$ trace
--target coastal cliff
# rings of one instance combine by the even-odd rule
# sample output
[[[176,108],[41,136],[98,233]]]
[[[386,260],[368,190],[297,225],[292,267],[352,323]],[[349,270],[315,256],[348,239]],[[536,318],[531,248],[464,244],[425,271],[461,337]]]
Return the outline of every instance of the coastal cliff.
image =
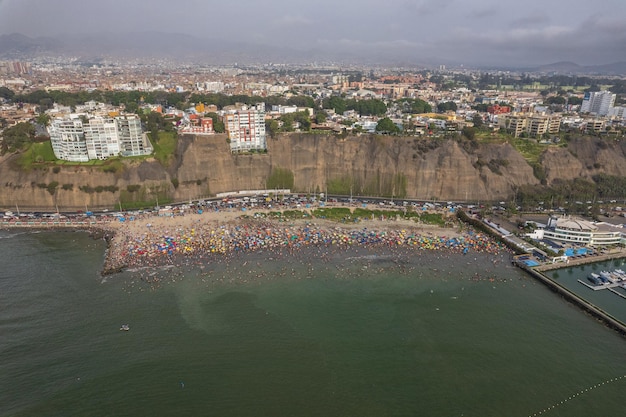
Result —
[[[154,159],[140,160],[124,160],[117,169],[106,172],[101,167],[81,165],[43,166],[26,171],[16,167],[16,155],[6,156],[0,161],[0,207],[11,209],[17,205],[25,210],[79,210],[132,205],[137,202],[166,202],[204,198],[226,191],[265,189],[269,178],[278,170],[292,174],[288,188],[300,192],[332,192],[346,194],[448,200],[499,200],[510,198],[520,186],[541,184],[532,165],[509,143],[474,143],[462,141],[392,136],[364,135],[341,138],[332,135],[302,134],[293,133],[268,139],[268,153],[232,155],[225,136],[181,136],[173,161],[166,167]],[[620,176],[626,176],[626,146],[620,142],[610,143],[596,139],[577,138],[570,141],[566,147],[546,147],[538,161],[545,175],[544,183],[549,184],[558,179],[590,178],[599,173]]]

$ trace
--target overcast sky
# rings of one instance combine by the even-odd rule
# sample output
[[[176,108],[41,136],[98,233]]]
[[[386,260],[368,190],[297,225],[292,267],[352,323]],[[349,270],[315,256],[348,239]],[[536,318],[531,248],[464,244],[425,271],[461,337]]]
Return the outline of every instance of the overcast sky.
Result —
[[[571,61],[581,64],[602,64],[626,60],[626,0],[314,0],[235,0],[0,0],[0,34],[20,33],[30,36],[52,36],[65,33],[156,31],[187,34],[206,39],[226,39],[301,49],[369,51],[373,57],[384,51],[411,56],[413,61],[424,59],[446,62],[499,65],[532,65]]]

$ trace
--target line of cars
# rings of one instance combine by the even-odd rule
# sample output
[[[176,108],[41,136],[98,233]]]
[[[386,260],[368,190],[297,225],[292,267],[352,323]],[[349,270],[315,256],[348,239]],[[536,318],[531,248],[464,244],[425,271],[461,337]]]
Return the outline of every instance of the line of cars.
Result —
[[[257,208],[264,209],[296,209],[327,206],[332,207],[340,206],[357,207],[365,206],[372,208],[401,209],[428,210],[449,210],[455,208],[473,209],[479,206],[448,202],[441,202],[410,200],[397,200],[385,198],[369,197],[353,197],[338,195],[320,195],[288,194],[275,196],[263,195],[240,196],[228,198],[211,198],[170,204],[141,210],[113,211],[106,209],[90,211],[60,212],[39,212],[17,213],[10,211],[3,212],[3,221],[53,221],[64,220],[69,221],[90,218],[109,218],[161,214],[172,214],[183,213],[190,210],[251,209]]]

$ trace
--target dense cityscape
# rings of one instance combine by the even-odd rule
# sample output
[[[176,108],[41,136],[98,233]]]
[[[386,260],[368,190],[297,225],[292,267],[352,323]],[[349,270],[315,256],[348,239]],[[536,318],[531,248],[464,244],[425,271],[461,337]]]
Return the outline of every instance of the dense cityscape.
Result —
[[[80,136],[85,138],[76,155],[66,149],[72,140],[62,139],[63,125],[71,138],[74,126],[95,117],[93,125],[102,125],[103,117],[111,123],[121,115],[140,114],[144,116],[143,131],[154,130],[154,125],[147,126],[147,114],[156,113],[169,122],[159,124],[170,131],[174,128],[181,133],[206,134],[226,132],[233,152],[264,151],[266,132],[270,135],[283,131],[396,134],[425,136],[462,135],[474,139],[477,128],[518,137],[547,141],[560,141],[560,132],[576,132],[623,137],[626,118],[624,92],[626,81],[619,77],[501,72],[485,72],[460,69],[448,70],[443,65],[437,70],[377,69],[300,66],[218,67],[169,67],[162,65],[85,64],[5,62],[0,64],[1,111],[2,128],[10,130],[20,123],[43,121],[49,132],[57,158],[75,161],[106,158],[112,156],[150,154],[152,149],[146,137],[133,139],[135,146],[128,145],[122,152],[117,140],[111,149],[105,149],[106,137],[95,138],[81,131]],[[8,150],[12,145],[4,143],[2,149]],[[87,141],[92,152],[87,154]],[[92,132],[98,129],[85,127]]]
[[[0,306],[0,416],[374,416],[577,417],[622,415],[626,370],[626,64],[619,52],[626,46],[623,0],[515,1],[342,0],[241,2],[169,1],[0,0]]]

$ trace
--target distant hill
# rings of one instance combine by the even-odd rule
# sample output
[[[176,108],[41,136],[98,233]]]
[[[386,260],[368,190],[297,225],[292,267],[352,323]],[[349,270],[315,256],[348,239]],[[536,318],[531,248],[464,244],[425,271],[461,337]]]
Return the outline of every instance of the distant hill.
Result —
[[[51,38],[37,37],[39,38],[31,38],[21,34],[15,33],[7,35],[0,35],[0,57],[9,58],[30,55],[34,56],[40,54],[54,52],[58,50],[60,43],[58,40]]]
[[[532,69],[533,72],[553,72],[563,74],[590,74],[613,75],[626,74],[626,61],[623,61],[602,65],[582,66],[572,62],[559,62],[541,66]]]
[[[138,59],[155,60],[162,59],[175,60],[182,63],[196,63],[220,65],[237,63],[244,64],[275,63],[293,63],[330,62],[346,64],[406,66],[435,67],[441,63],[454,67],[460,64],[441,57],[427,57],[414,54],[412,50],[401,46],[396,48],[390,47],[376,50],[354,47],[346,48],[331,46],[325,49],[305,46],[301,49],[279,47],[248,42],[237,42],[226,39],[202,39],[194,36],[176,33],[166,33],[154,32],[132,32],[122,33],[114,32],[87,34],[64,34],[53,37],[43,37],[33,38],[20,34],[0,35],[0,60],[15,60],[49,56],[54,57],[72,57],[84,62],[97,62],[103,59]],[[532,68],[501,68],[508,70],[568,74],[589,74],[612,75],[626,74],[626,62],[621,62],[591,66],[582,66],[572,62],[559,62]],[[498,69],[495,65],[487,69]]]
[[[316,59],[305,52],[282,48],[275,48],[270,46],[216,39],[201,39],[189,35],[154,32],[136,32],[132,33],[109,33],[60,35],[54,38],[31,38],[20,34],[0,35],[0,59],[30,58],[51,55],[63,55],[77,57],[87,61],[95,61],[105,58],[123,58],[168,59],[185,60],[191,62],[207,62],[217,64],[272,62],[299,61]]]

